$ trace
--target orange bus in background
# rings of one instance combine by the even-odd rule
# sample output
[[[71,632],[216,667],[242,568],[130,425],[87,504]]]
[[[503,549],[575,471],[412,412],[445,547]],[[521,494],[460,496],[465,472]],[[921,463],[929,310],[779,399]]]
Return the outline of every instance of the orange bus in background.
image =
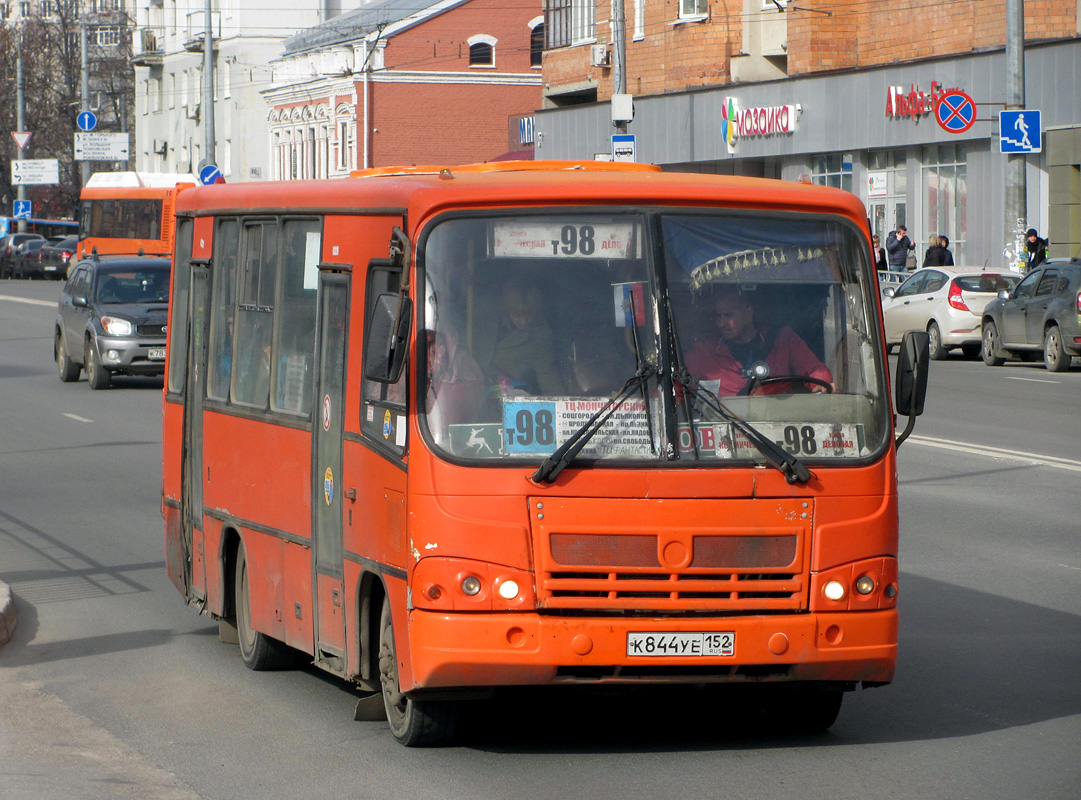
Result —
[[[96,172],[89,179],[80,194],[80,238],[78,259],[95,251],[101,254],[122,254],[171,255],[173,250],[174,217],[176,197],[179,191],[198,182],[192,174],[121,172]]]
[[[393,736],[406,745],[438,744],[452,736],[462,700],[513,685],[738,684],[768,706],[778,727],[817,731],[834,723],[844,691],[891,682],[897,650],[898,532],[895,450],[922,409],[926,382],[926,335],[913,333],[902,345],[892,406],[877,284],[864,207],[850,192],[777,181],[668,173],[643,165],[584,162],[507,162],[462,167],[381,169],[334,181],[238,184],[190,189],[179,196],[163,425],[163,514],[168,572],[185,599],[238,638],[243,661],[253,670],[281,668],[302,657],[356,685],[384,708]],[[754,316],[759,354],[742,354],[736,379],[723,372],[721,309],[734,297]],[[778,361],[777,348],[800,353],[799,370]],[[906,431],[895,439],[894,411],[910,417]]]

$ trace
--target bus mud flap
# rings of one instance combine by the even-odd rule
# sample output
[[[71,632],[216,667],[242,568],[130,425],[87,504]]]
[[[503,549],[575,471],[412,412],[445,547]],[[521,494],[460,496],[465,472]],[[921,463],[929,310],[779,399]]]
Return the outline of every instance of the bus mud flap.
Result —
[[[366,721],[373,722],[386,720],[386,713],[383,698],[381,692],[372,692],[360,697],[357,703],[354,713],[353,721]]]

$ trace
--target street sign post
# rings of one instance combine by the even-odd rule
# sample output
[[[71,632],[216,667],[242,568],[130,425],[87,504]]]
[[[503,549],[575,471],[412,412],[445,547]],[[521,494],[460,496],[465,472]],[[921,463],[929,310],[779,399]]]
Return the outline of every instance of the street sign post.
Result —
[[[1022,110],[1002,110],[999,117],[999,136],[1000,152],[1004,154],[1019,153],[1017,154],[1038,153],[1042,151],[1042,116],[1040,110],[1032,109]]]
[[[14,200],[13,215],[16,218],[21,218],[30,219],[32,215],[32,202],[28,200]]]
[[[74,159],[84,161],[127,161],[129,157],[130,142],[128,133],[115,133],[86,132],[74,134]]]
[[[96,115],[90,111],[82,111],[77,118],[77,125],[80,130],[86,132],[92,131],[96,128],[97,120]]]
[[[24,160],[11,160],[11,185],[53,185],[59,183],[59,163],[57,159],[24,159]]]
[[[957,134],[962,133],[970,129],[976,120],[976,109],[974,101],[966,92],[955,89],[943,94],[935,108],[936,122],[947,132]]]

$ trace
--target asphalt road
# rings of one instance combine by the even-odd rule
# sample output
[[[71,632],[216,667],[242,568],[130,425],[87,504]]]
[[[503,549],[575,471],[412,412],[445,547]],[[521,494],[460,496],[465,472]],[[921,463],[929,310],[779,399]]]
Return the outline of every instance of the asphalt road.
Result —
[[[1081,461],[1081,368],[1059,376],[1021,363],[996,369],[955,358],[932,367],[930,400],[913,437],[901,448],[901,652],[895,684],[850,695],[833,730],[816,737],[746,737],[738,711],[694,692],[661,693],[634,699],[571,695],[512,697],[479,708],[467,739],[442,750],[407,750],[394,743],[382,723],[352,721],[352,689],[314,670],[256,674],[244,668],[234,645],[218,642],[216,625],[186,607],[164,572],[160,513],[160,381],[129,378],[105,393],[58,381],[51,358],[51,327],[59,284],[1,281],[0,286],[0,579],[11,585],[19,618],[13,641],[0,650],[0,798],[19,798],[229,798],[318,796],[430,798],[691,797],[720,798],[1075,798],[1081,781],[1081,532],[1079,528]]]

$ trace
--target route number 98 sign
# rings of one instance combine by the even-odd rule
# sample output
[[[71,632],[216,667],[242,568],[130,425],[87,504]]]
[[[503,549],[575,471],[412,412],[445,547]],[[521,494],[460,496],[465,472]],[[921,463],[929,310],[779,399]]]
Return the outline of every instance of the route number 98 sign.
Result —
[[[564,221],[536,220],[497,221],[493,225],[493,256],[500,257],[555,258],[634,258],[634,224],[597,221],[585,223],[568,219]]]

